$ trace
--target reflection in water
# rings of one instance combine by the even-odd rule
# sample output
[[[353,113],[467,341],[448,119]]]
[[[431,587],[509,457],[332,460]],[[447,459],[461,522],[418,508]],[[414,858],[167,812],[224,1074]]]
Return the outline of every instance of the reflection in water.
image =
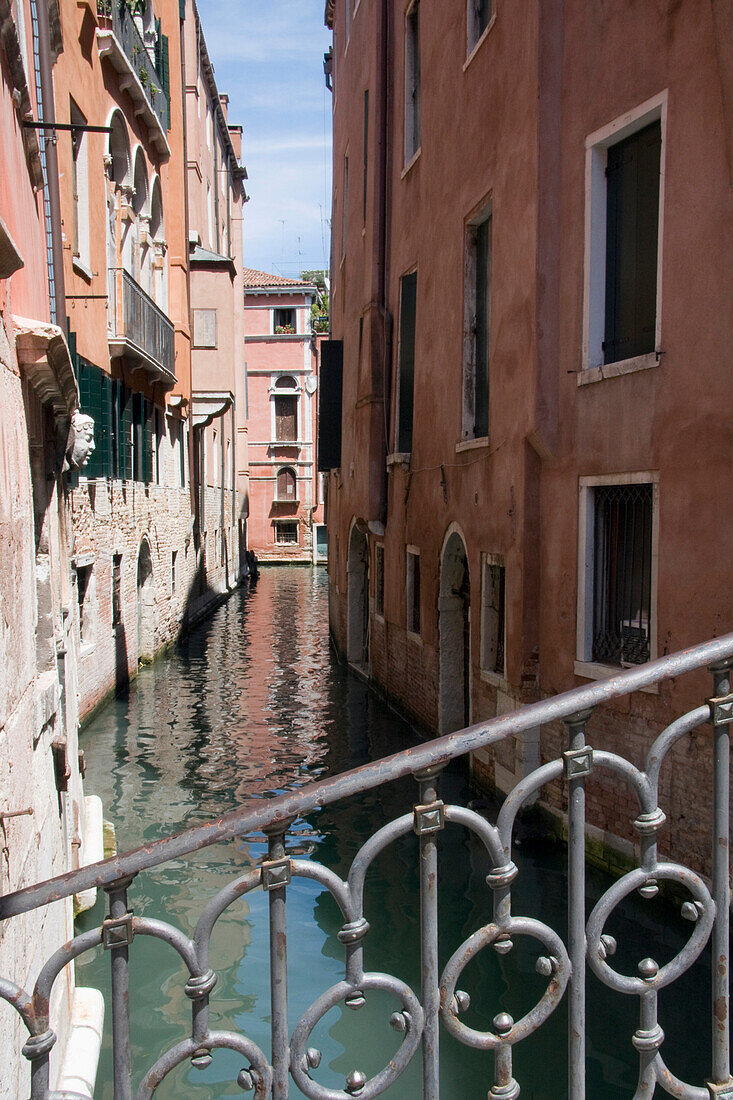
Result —
[[[407,747],[411,732],[372,692],[337,665],[328,647],[326,572],[289,566],[262,570],[257,588],[239,592],[167,656],[142,671],[128,693],[110,703],[84,731],[88,790],[100,794],[122,851],[217,816],[254,797],[266,797]],[[259,890],[236,902],[217,923],[210,960],[220,979],[211,1001],[211,1028],[239,1028],[269,1053],[268,919],[266,898]],[[417,839],[410,834],[378,858],[367,879],[366,914],[372,929],[365,943],[365,967],[394,974],[419,991]],[[253,836],[218,846],[138,876],[129,892],[135,912],[166,920],[190,934],[207,900],[265,854],[263,837]],[[171,949],[139,936],[130,950],[134,1086],[159,1055],[187,1034],[191,1005],[183,992],[186,976]],[[331,897],[314,883],[298,880],[288,891],[290,1029],[319,993],[343,978],[343,949],[336,937],[341,917]],[[418,791],[415,783],[403,781],[295,822],[290,850],[310,853],[344,877],[359,845],[383,823],[407,811]],[[317,1080],[339,1089],[351,1068],[375,1073],[395,1053],[399,1039],[386,1024],[397,1002],[370,994],[364,1009],[333,1009],[315,1030],[310,1043],[324,1052]],[[441,966],[472,931],[492,918],[486,853],[453,827],[441,835]],[[634,1095],[636,1057],[629,1039],[636,1025],[637,1004],[607,992],[591,977],[589,1095],[603,1100]],[[518,1018],[537,1001],[545,985],[534,972],[537,946],[519,939],[509,956],[486,951],[469,965],[460,984],[473,995],[466,1023],[485,1029],[499,1010]],[[707,1062],[709,985],[704,967],[698,967],[673,994],[662,994],[660,1015],[674,1072],[701,1083]],[[660,963],[679,949],[690,928],[660,901],[631,903],[608,929],[619,939],[619,968],[630,974],[641,957],[652,954]],[[514,887],[515,911],[539,917],[562,932],[566,919],[562,852],[527,838],[519,851],[521,873]],[[536,1035],[515,1050],[515,1070],[528,1100],[556,1100],[566,1094],[564,1005]],[[242,1059],[220,1051],[203,1072],[185,1064],[160,1087],[156,1097],[201,1100],[244,1095],[235,1083]],[[483,1100],[491,1084],[493,1058],[441,1039],[441,1100]],[[101,953],[78,964],[79,980],[109,990],[109,959]],[[390,1094],[401,1100],[418,1100],[421,1092],[418,1057]],[[97,1100],[112,1100],[110,1034],[106,1034],[96,1093]],[[443,777],[444,799],[465,801],[464,768],[460,763]],[[102,900],[78,922],[82,929],[98,924],[104,915]],[[591,875],[589,889],[593,902],[608,884],[600,875]],[[291,1083],[291,1098],[302,1095]]]

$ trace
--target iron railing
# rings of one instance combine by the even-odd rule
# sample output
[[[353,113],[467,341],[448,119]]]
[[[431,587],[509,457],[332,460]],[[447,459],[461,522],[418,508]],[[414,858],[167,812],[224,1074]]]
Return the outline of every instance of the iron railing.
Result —
[[[108,320],[110,331],[110,343],[123,346],[123,353],[133,358],[139,358],[148,369],[169,386],[175,384],[175,341],[173,324],[130,274],[124,268],[110,268],[108,272],[109,304]]]
[[[164,88],[156,69],[155,62],[144,42],[127,4],[122,0],[97,0],[97,13],[101,20],[101,26],[107,21],[132,67],[143,89],[149,104],[159,121],[164,133],[168,127],[168,103]]]
[[[585,1039],[586,965],[605,986],[639,1000],[639,1026],[630,1038],[640,1061],[636,1100],[651,1098],[658,1087],[681,1100],[733,1099],[729,1042],[729,801],[730,725],[733,720],[733,633],[421,745],[293,792],[251,803],[216,820],[127,853],[0,898],[0,919],[8,919],[93,887],[103,887],[109,897],[109,915],[98,928],[84,932],[59,949],[42,967],[32,992],[0,979],[0,995],[18,1011],[30,1034],[22,1051],[32,1064],[32,1100],[49,1100],[49,1053],[56,1040],[48,1020],[52,985],[66,964],[101,945],[109,951],[111,965],[115,1100],[131,1099],[129,957],[138,936],[154,937],[177,950],[189,975],[184,992],[192,1000],[192,1030],[148,1069],[135,1095],[143,1100],[181,1063],[207,1066],[215,1049],[238,1051],[246,1062],[236,1081],[259,1100],[287,1100],[290,1075],[310,1100],[369,1100],[390,1090],[400,1097],[399,1075],[422,1049],[422,1100],[439,1100],[439,1028],[468,1046],[493,1052],[493,1067],[486,1065],[490,1100],[515,1100],[521,1090],[512,1070],[513,1048],[539,1029],[568,994],[568,1089],[571,1100],[585,1097]],[[209,964],[209,946],[217,921],[238,898],[261,887],[269,896],[271,1008],[271,1051],[269,1056],[242,1032],[210,1028],[209,999],[217,979]],[[379,853],[413,830],[419,837],[421,986],[419,993],[391,975],[364,969],[364,953],[369,931],[363,907],[366,873]],[[258,830],[268,837],[268,855],[261,865],[238,876],[205,905],[192,938],[162,920],[132,914],[127,894],[137,874],[208,846]],[[568,926],[565,940],[544,922],[512,912],[512,884],[519,872],[512,858],[513,830],[519,810],[553,781],[568,785]],[[666,817],[658,802],[659,771],[674,746],[704,723],[711,723],[712,877],[709,886],[695,870],[658,857],[657,834]],[[289,826],[299,815],[413,774],[420,788],[416,805],[377,831],[358,851],[345,879],[312,860],[291,858],[284,849]],[[439,771],[452,759],[558,719],[566,724],[568,747],[561,757],[538,767],[508,794],[494,824],[471,809],[442,803],[438,790]],[[332,894],[344,919],[339,935],[345,954],[345,977],[315,1000],[289,1035],[286,909],[289,884],[297,877],[313,880]],[[617,753],[594,749],[586,740],[586,724],[594,707],[707,665],[712,673],[712,697],[668,726],[650,746],[642,770]],[[389,991],[402,1005],[389,1022],[402,1037],[396,1056],[372,1078],[352,1069],[340,1090],[318,1084],[319,1052],[308,1044],[315,1026],[331,1008],[344,1003],[355,1009],[374,990]],[[470,830],[486,848],[493,868],[486,879],[493,898],[493,919],[466,938],[440,974],[438,963],[438,843],[447,827]],[[585,784],[592,771],[608,771],[632,791],[639,810],[633,824],[639,836],[640,864],[607,889],[586,920]],[[710,940],[712,949],[712,1056],[709,1081],[695,1085],[678,1080],[667,1067],[661,1052],[664,1036],[657,1017],[657,994],[689,969]],[[489,1031],[476,1031],[459,1019],[470,999],[458,986],[465,966],[480,951],[489,946],[504,955],[522,935],[538,943],[537,972],[548,980],[538,1003],[519,1020],[500,1012]],[[664,881],[683,893],[682,914],[693,923],[689,940],[676,956],[662,965],[650,957],[640,961],[636,975],[621,974],[610,961],[617,945],[604,930],[615,908],[634,891],[651,898]]]

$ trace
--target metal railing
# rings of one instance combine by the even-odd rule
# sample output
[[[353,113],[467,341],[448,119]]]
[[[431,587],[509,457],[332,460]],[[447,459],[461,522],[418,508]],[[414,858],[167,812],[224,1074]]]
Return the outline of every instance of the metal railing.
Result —
[[[97,12],[102,21],[107,20],[112,30],[143,88],[146,97],[164,132],[168,124],[168,107],[166,94],[155,67],[155,63],[142,38],[134,19],[125,0],[97,0]]]
[[[520,709],[287,794],[250,803],[216,820],[127,853],[0,898],[0,919],[8,919],[92,887],[103,887],[109,897],[109,915],[98,928],[76,936],[45,963],[31,992],[0,978],[0,995],[18,1011],[30,1033],[22,1052],[32,1063],[32,1100],[49,1100],[49,1053],[56,1038],[48,1023],[51,988],[65,964],[102,945],[111,959],[115,1100],[131,1099],[129,957],[138,936],[154,937],[176,949],[189,973],[184,993],[192,1000],[191,1032],[148,1068],[135,1096],[140,1100],[152,1097],[158,1085],[185,1060],[204,1067],[215,1049],[230,1049],[248,1061],[236,1082],[259,1100],[287,1100],[290,1075],[310,1100],[368,1100],[389,1091],[400,1097],[399,1075],[422,1049],[422,1100],[439,1100],[439,1034],[441,1026],[465,1045],[494,1053],[486,1068],[490,1100],[515,1100],[521,1091],[512,1070],[513,1048],[539,1029],[568,995],[568,1081],[571,1100],[585,1097],[586,964],[602,984],[639,1000],[639,1025],[631,1038],[640,1062],[636,1100],[653,1097],[657,1087],[682,1100],[732,1099],[729,1035],[729,799],[730,725],[733,720],[733,634]],[[208,1002],[217,979],[209,964],[209,947],[218,920],[237,899],[261,887],[269,896],[271,1031],[270,1056],[240,1031],[211,1029]],[[259,829],[267,834],[268,855],[261,865],[238,876],[205,905],[192,938],[164,921],[133,914],[128,905],[128,891],[137,874],[206,847]],[[363,966],[369,928],[364,916],[365,879],[376,856],[413,830],[419,838],[421,987],[418,993],[397,978]],[[540,920],[513,913],[511,887],[519,872],[512,855],[514,825],[520,809],[550,783],[565,782],[568,796],[568,923],[566,939]],[[666,817],[658,803],[659,771],[672,748],[704,723],[711,723],[711,773],[713,818],[711,886],[694,870],[658,857],[657,834]],[[358,851],[345,879],[312,860],[291,858],[284,847],[289,827],[297,816],[412,774],[420,787],[415,806],[377,831]],[[444,804],[437,793],[440,770],[452,759],[558,719],[566,724],[568,749],[560,757],[537,768],[507,795],[494,824],[467,807]],[[315,1000],[289,1035],[286,912],[289,884],[297,877],[313,880],[332,894],[344,919],[339,935],[345,953],[345,977]],[[668,726],[649,747],[643,771],[615,752],[594,749],[586,740],[586,724],[594,707],[706,665],[712,674],[712,697]],[[352,1069],[340,1090],[318,1084],[319,1052],[308,1044],[314,1028],[329,1010],[342,1002],[356,1008],[372,990],[389,991],[402,1005],[389,1022],[402,1038],[396,1056],[372,1078]],[[493,898],[493,920],[471,933],[440,973],[438,965],[438,848],[441,832],[448,827],[470,830],[487,849],[492,869],[486,881]],[[586,920],[585,784],[593,771],[609,771],[634,794],[638,811],[633,823],[640,839],[640,863],[606,890]],[[712,949],[712,1058],[709,1081],[695,1085],[678,1080],[667,1067],[660,1051],[665,1037],[657,1018],[657,994],[689,969],[710,940]],[[460,1019],[470,1000],[458,987],[465,966],[484,947],[505,955],[522,935],[538,943],[537,972],[548,980],[543,995],[521,1019],[497,1014],[490,1031],[476,1031]],[[619,973],[610,961],[617,945],[604,930],[615,908],[634,891],[651,898],[664,881],[686,894],[681,913],[693,923],[688,943],[665,965],[645,957],[633,976]]]
[[[175,348],[173,324],[130,274],[124,268],[110,268],[108,274],[110,339],[127,344],[126,353],[134,357],[136,353],[153,371],[157,368],[163,380],[175,383]]]

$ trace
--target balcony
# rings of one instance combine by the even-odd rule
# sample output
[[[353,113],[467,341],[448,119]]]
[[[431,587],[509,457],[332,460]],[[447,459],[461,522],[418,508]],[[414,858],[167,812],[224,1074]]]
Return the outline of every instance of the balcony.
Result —
[[[124,0],[97,0],[97,14],[98,18],[97,41],[100,57],[108,60],[120,75],[120,89],[128,92],[135,105],[135,114],[142,118],[159,153],[163,156],[170,156],[170,148],[167,141],[168,111],[167,97],[151,56],[143,40]]]
[[[166,389],[170,389],[176,384],[175,365],[174,328],[171,322],[126,270],[118,268],[108,270],[109,303],[108,310],[108,338],[111,358],[124,357],[133,361],[150,375],[153,382],[162,382]]]

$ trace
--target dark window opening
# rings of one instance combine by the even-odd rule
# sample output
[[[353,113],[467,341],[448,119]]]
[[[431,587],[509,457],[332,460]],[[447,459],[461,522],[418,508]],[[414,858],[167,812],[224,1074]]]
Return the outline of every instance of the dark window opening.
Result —
[[[384,546],[378,545],[376,549],[375,588],[375,609],[377,614],[384,615],[384,591],[385,587],[384,564]]]
[[[474,436],[478,438],[487,437],[489,428],[489,353],[491,298],[492,230],[492,218],[488,217],[476,227],[475,236],[476,270],[475,295],[475,359]]]
[[[661,123],[657,121],[608,149],[607,170],[606,275],[606,296],[604,362],[611,363],[653,352],[655,348],[657,267],[661,134]]]
[[[419,149],[421,141],[421,90],[419,40],[419,0],[416,0],[406,17],[405,89],[405,162],[409,161]]]
[[[397,451],[401,453],[408,453],[412,452],[414,383],[416,307],[417,273],[413,272],[401,278],[399,377]]]
[[[488,671],[503,675],[505,670],[505,566],[493,564],[487,561],[484,566],[483,585],[482,622],[482,667]]]
[[[650,483],[617,486],[599,486],[594,489],[594,567],[592,660],[618,665],[642,664],[650,659],[651,580],[653,487]]]
[[[81,643],[88,644],[93,641],[93,619],[91,605],[91,589],[92,565],[77,566],[77,591],[79,614],[79,623]]]
[[[363,148],[363,185],[362,208],[362,216],[363,224],[366,224],[367,200],[368,164],[369,113],[369,91],[367,88],[364,93],[364,125]]]
[[[415,634],[420,634],[420,556],[408,551],[407,556],[407,630]]]
[[[122,622],[122,595],[121,591],[122,571],[122,555],[118,553],[113,555],[112,562],[112,626],[117,628]]]

